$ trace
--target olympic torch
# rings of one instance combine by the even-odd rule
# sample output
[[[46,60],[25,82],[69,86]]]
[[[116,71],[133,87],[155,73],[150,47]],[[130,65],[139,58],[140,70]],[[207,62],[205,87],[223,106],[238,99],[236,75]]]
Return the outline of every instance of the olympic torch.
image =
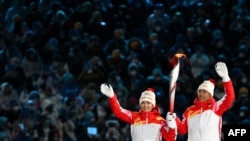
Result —
[[[180,58],[185,58],[186,56],[186,55],[181,53],[177,53],[177,55],[176,53],[172,59],[171,59],[170,63],[173,67],[173,68],[170,73],[170,78],[169,99],[169,112],[172,113],[174,112],[174,102],[175,98],[176,84],[179,74],[180,66]]]

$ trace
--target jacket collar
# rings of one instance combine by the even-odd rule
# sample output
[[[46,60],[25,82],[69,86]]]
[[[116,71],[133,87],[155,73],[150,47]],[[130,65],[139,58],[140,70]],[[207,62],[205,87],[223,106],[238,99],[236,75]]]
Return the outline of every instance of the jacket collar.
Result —
[[[158,105],[156,105],[151,112],[145,112],[141,110],[140,109],[139,113],[142,119],[147,119],[145,118],[151,119],[152,117],[159,116],[161,113],[159,108]]]
[[[210,108],[215,102],[215,100],[212,96],[211,98],[205,101],[199,101],[198,98],[195,98],[194,102],[195,106],[206,108]]]

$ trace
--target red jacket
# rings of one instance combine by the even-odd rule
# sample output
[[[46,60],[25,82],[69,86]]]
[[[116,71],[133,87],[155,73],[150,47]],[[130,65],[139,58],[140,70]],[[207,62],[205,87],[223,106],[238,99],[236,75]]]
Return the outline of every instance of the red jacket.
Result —
[[[213,98],[203,102],[199,101],[197,98],[194,100],[194,104],[187,108],[185,112],[183,114],[183,118],[181,122],[180,119],[176,118],[178,134],[184,134],[188,133],[188,141],[220,141],[221,139],[222,116],[224,112],[230,108],[235,98],[234,90],[233,85],[231,81],[227,81],[229,82],[223,82],[225,93],[224,97],[217,101]]]
[[[144,111],[135,112],[122,108],[120,105],[116,95],[115,95],[111,98],[109,98],[109,101],[111,109],[116,117],[121,120],[129,124],[130,124],[131,132],[131,136],[133,141],[161,141],[162,137],[167,141],[174,141],[176,138],[176,130],[168,127],[166,122],[164,118],[162,117],[161,117],[159,109],[157,105],[151,112],[142,112]]]

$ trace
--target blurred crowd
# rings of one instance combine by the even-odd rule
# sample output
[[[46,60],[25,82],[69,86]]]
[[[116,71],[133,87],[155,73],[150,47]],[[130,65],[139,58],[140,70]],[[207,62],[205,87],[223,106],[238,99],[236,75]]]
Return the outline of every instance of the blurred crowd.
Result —
[[[110,110],[107,99],[100,94],[100,83],[107,82],[112,84],[120,102],[123,107],[132,110],[138,110],[138,99],[142,91],[149,87],[154,88],[157,102],[161,109],[162,115],[165,116],[169,108],[168,96],[170,79],[169,74],[173,67],[170,60],[175,53],[184,53],[186,58],[181,59],[180,73],[177,83],[175,101],[175,111],[180,118],[186,107],[192,104],[199,84],[205,79],[212,78],[216,79],[215,98],[220,99],[224,94],[221,80],[214,71],[214,64],[218,61],[224,61],[229,69],[229,73],[234,85],[236,99],[231,109],[223,115],[223,124],[250,125],[250,104],[248,91],[250,84],[250,60],[249,56],[250,42],[250,1],[246,0],[1,0],[0,5],[0,129],[0,141],[131,141],[129,126],[116,119]],[[186,137],[178,137],[177,141],[184,141]]]

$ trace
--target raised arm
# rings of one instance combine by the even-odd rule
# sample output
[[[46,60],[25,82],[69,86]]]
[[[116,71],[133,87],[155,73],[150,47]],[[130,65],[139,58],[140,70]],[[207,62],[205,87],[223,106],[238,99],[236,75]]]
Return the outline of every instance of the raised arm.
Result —
[[[225,63],[223,62],[217,62],[215,66],[215,70],[220,77],[222,78],[225,94],[217,103],[216,107],[215,108],[215,112],[219,115],[221,115],[232,106],[233,101],[234,103],[235,97],[234,88],[231,80],[228,73],[228,69]]]
[[[106,83],[102,83],[100,87],[100,89],[102,93],[103,94],[109,98],[110,107],[114,115],[119,119],[130,124],[131,124],[132,120],[132,112],[128,110],[121,107],[116,95],[111,85]]]

